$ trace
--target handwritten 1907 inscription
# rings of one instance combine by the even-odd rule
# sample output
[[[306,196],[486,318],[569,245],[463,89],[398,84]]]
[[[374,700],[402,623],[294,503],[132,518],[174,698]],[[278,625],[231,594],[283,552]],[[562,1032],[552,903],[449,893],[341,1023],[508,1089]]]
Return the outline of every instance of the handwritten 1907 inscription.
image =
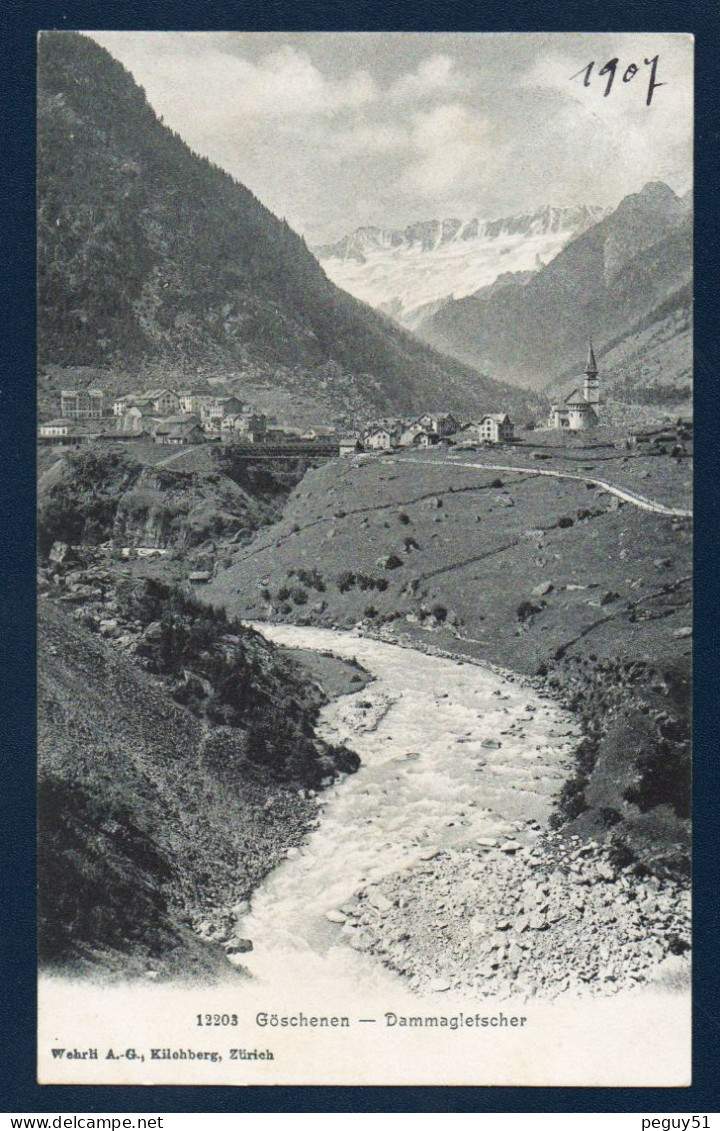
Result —
[[[644,65],[650,68],[647,87],[646,104],[649,108],[652,102],[654,91],[659,87],[667,84],[657,81],[657,74],[659,62],[659,54],[649,59],[644,59]],[[609,96],[613,87],[620,63],[619,57],[612,57],[597,72],[598,77],[607,76],[603,97]],[[592,74],[596,66],[596,61],[592,61],[571,77],[571,82],[583,75],[583,87],[591,87]],[[641,68],[636,62],[631,62],[626,67],[622,75],[622,82],[627,85],[636,77]]]

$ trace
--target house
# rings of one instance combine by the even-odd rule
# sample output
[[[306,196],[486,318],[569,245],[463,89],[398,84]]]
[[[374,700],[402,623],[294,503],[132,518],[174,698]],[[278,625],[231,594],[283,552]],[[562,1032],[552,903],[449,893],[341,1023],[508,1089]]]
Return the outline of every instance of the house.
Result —
[[[364,438],[364,447],[369,450],[388,450],[398,445],[400,437],[399,431],[381,427],[373,430],[367,433]]]
[[[400,446],[410,446],[414,443],[415,439],[418,435],[426,430],[423,425],[418,422],[414,422],[402,431],[399,440]]]
[[[405,421],[398,418],[381,418],[367,421],[363,430],[365,435],[380,429],[384,429],[392,433],[397,433],[398,439],[406,427]]]
[[[492,413],[484,415],[476,426],[477,438],[484,442],[496,443],[514,440],[514,426],[509,417],[506,413]]]
[[[439,441],[439,436],[433,432],[425,430],[421,430],[414,435],[412,442],[412,446],[419,448],[428,448],[438,443]]]
[[[161,423],[155,428],[154,439],[155,443],[175,446],[204,443],[207,437],[204,431],[197,422],[192,423]]]
[[[185,390],[177,394],[180,404],[180,411],[184,413],[200,414],[203,406],[217,400],[216,394],[206,393],[190,390]]]
[[[173,415],[161,418],[154,418],[154,426],[153,430],[156,430],[158,426],[174,428],[182,426],[190,426],[195,425],[200,426],[200,419],[197,415],[187,414],[181,414],[177,415]]]
[[[149,402],[145,402],[142,405],[134,404],[127,408],[120,418],[119,423],[121,430],[128,432],[140,432],[146,429],[151,429],[154,423],[159,422],[160,418],[152,415]]]
[[[134,442],[153,439],[148,431],[143,430],[139,431],[130,431],[118,430],[110,432],[103,432],[94,437],[97,442],[108,442],[112,443],[119,442]]]
[[[113,413],[116,417],[120,417],[124,416],[126,412],[134,403],[136,398],[133,395],[127,394],[116,399],[113,403]]]
[[[166,416],[172,413],[178,413],[180,410],[180,401],[178,395],[170,389],[155,389],[145,392],[137,401],[142,401],[149,402],[154,412]]]
[[[461,424],[451,413],[427,413],[415,420],[414,425],[419,425],[422,429],[435,434],[439,438],[453,435],[460,430]]]
[[[38,426],[38,442],[44,444],[75,445],[93,442],[105,436],[105,432],[103,426],[91,421],[69,421],[63,418],[57,418]]]
[[[361,440],[356,436],[342,436],[339,441],[339,454],[341,457],[354,455],[363,450]]]
[[[103,391],[98,389],[82,390],[66,390],[61,390],[61,417],[66,419],[85,420],[98,420],[102,418],[105,407],[105,395]]]
[[[599,422],[599,409],[600,403],[598,370],[593,351],[592,344],[590,344],[582,392],[576,388],[563,402],[552,405],[547,427],[563,430],[577,431],[591,429],[597,427]]]
[[[200,414],[202,425],[205,430],[221,430],[223,418],[241,413],[244,407],[243,402],[233,395],[228,397],[214,397],[205,399],[200,409]]]
[[[38,434],[40,438],[67,438],[70,432],[71,422],[64,418],[58,418],[39,425]]]
[[[453,443],[460,448],[475,448],[479,441],[479,436],[478,427],[480,426],[471,424],[464,427],[457,433],[453,436]]]
[[[264,414],[253,412],[245,409],[241,412],[232,412],[224,416],[221,421],[221,431],[234,434],[237,438],[251,442],[261,441],[265,436],[267,428],[267,420]]]

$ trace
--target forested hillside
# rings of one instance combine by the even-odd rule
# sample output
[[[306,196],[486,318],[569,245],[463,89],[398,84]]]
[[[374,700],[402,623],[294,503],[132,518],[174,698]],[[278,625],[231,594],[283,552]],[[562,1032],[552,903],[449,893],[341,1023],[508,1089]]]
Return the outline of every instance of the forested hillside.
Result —
[[[119,372],[161,362],[171,374],[196,374],[204,369],[234,375],[245,366],[270,374],[282,374],[282,367],[298,367],[310,376],[333,362],[333,391],[339,401],[384,410],[419,409],[439,401],[455,411],[472,412],[497,406],[536,412],[539,398],[506,391],[457,361],[445,358],[331,284],[300,236],[268,211],[247,188],[194,152],[158,119],[130,74],[100,46],[81,34],[60,32],[41,35],[39,48],[38,177],[39,349],[41,365],[98,366]]]

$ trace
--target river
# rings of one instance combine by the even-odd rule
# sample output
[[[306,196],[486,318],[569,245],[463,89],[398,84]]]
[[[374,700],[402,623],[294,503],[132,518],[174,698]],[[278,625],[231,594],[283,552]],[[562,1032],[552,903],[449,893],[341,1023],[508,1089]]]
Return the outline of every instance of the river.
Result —
[[[569,715],[555,704],[511,680],[471,663],[442,658],[343,631],[307,627],[255,625],[268,639],[284,646],[330,652],[345,659],[355,658],[375,679],[363,690],[330,703],[322,710],[319,731],[328,741],[347,744],[361,756],[361,768],[324,792],[318,800],[319,824],[298,853],[275,869],[254,894],[251,911],[239,925],[239,933],[253,942],[253,952],[237,956],[259,981],[270,986],[280,978],[285,985],[321,984],[340,993],[349,985],[378,990],[397,984],[397,978],[368,955],[353,948],[350,929],[326,919],[358,892],[390,874],[422,864],[437,850],[477,844],[478,838],[532,840],[547,820],[554,797],[567,773],[567,762],[579,730]]]
[[[469,663],[461,663],[344,632],[303,627],[258,625],[269,639],[284,645],[323,650],[358,660],[376,679],[356,694],[329,703],[322,711],[321,733],[356,749],[363,766],[324,792],[318,800],[318,824],[301,848],[272,872],[254,894],[250,912],[239,925],[239,934],[252,940],[254,950],[235,956],[253,979],[232,976],[215,986],[143,983],[109,985],[47,977],[40,980],[39,1073],[42,1083],[378,1085],[382,1084],[684,1086],[690,1081],[690,994],[634,996],[630,1005],[621,998],[497,999],[477,990],[445,990],[430,985],[419,992],[354,942],[351,928],[325,917],[387,874],[420,867],[431,885],[436,850],[464,849],[457,863],[466,864],[468,844],[476,849],[470,864],[474,880],[484,857],[478,838],[527,841],[538,835],[566,772],[577,729],[568,713],[512,680]],[[57,1044],[81,1050],[90,1042],[106,1051],[94,1060],[54,1059]]]

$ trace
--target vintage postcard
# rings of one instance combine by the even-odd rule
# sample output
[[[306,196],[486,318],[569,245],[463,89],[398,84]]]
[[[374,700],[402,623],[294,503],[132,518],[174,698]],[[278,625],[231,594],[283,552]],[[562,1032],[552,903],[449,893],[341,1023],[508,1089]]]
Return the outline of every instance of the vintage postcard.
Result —
[[[38,539],[39,1081],[44,1084],[690,1085],[690,691],[692,636],[692,265],[693,37],[679,34],[85,32],[43,32],[38,39]]]

